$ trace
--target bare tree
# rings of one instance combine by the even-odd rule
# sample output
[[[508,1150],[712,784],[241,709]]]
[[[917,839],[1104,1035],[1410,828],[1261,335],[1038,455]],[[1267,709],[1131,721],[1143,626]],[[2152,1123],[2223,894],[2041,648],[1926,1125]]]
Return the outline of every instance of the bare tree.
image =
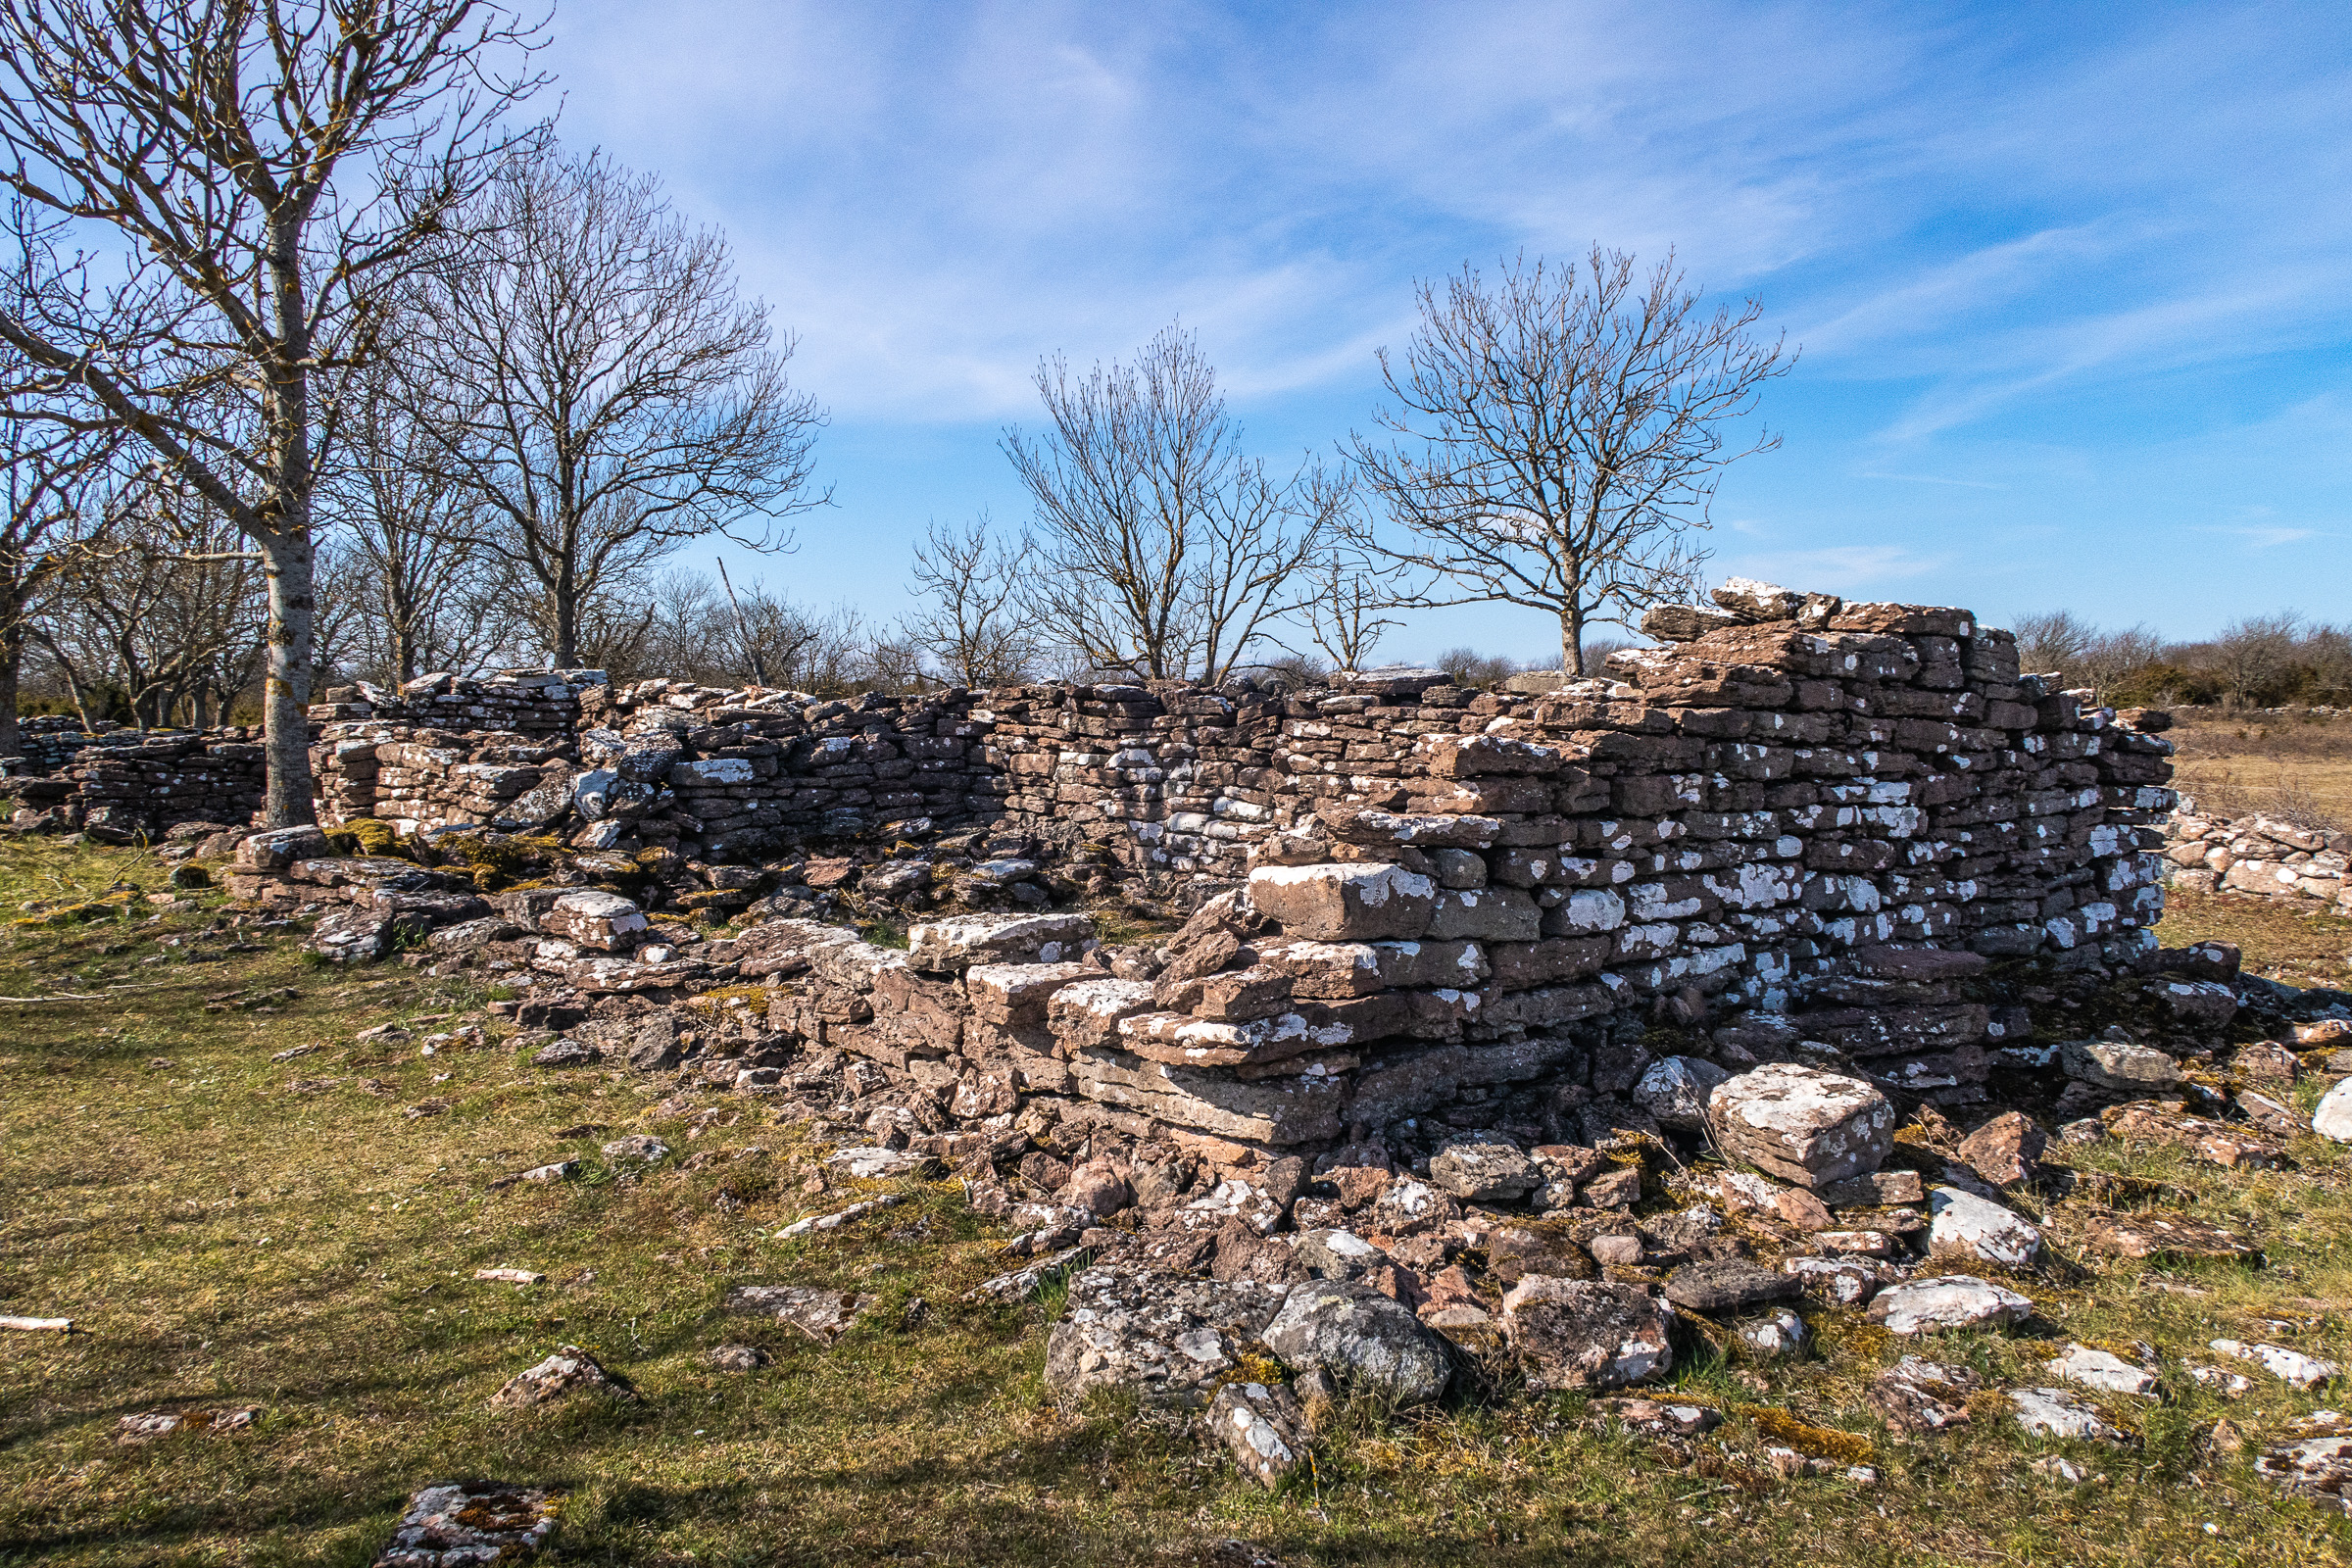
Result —
[[[644,573],[684,540],[716,532],[756,550],[789,547],[775,521],[830,499],[808,491],[820,412],[785,375],[793,340],[774,336],[764,304],[740,299],[725,239],[675,216],[653,175],[632,175],[598,153],[565,160],[552,145],[514,159],[454,223],[457,235],[418,290],[411,400],[437,446],[436,469],[478,500],[490,524],[480,539],[550,601],[544,617],[555,663],[568,667],[580,659],[582,610],[615,583]]]
[[[352,393],[342,446],[319,504],[339,527],[330,583],[320,593],[349,617],[350,651],[367,675],[399,685],[430,669],[471,673],[521,630],[505,575],[483,545],[480,498],[450,482],[437,464],[438,448],[395,394],[387,368],[368,371]]]
[[[7,402],[0,402],[0,758],[20,755],[19,687],[35,607],[60,575],[89,543],[93,514],[122,443],[122,433],[95,417],[70,422],[26,418]],[[80,292],[56,249],[67,222],[15,198],[8,203],[7,227],[14,248],[0,257],[0,312],[21,319],[37,319],[70,307]],[[0,342],[0,384],[21,384],[30,369],[9,346]]]
[[[173,475],[148,472],[107,495],[103,514],[87,543],[57,572],[30,633],[62,673],[86,723],[93,693],[117,694],[141,730],[178,722],[201,726],[222,721],[236,697],[250,687],[261,658],[266,621],[264,573],[250,553],[236,549],[238,532],[199,492]]]
[[[1648,605],[1678,599],[1705,555],[1687,536],[1709,525],[1708,509],[1722,468],[1740,458],[1775,448],[1779,439],[1759,430],[1751,444],[1729,445],[1726,426],[1753,412],[1762,383],[1793,364],[1780,340],[1763,346],[1748,331],[1763,312],[1755,299],[1705,317],[1670,254],[1637,284],[1632,256],[1595,247],[1583,265],[1514,262],[1492,286],[1469,267],[1444,285],[1418,284],[1421,321],[1399,364],[1381,352],[1384,378],[1396,405],[1376,417],[1395,438],[1384,445],[1356,436],[1350,444],[1358,470],[1403,537],[1393,546],[1367,526],[1358,541],[1393,562],[1430,573],[1436,585],[1416,605],[1506,602],[1554,613],[1560,626],[1563,667],[1585,673],[1582,647],[1590,624],[1631,624]]]
[[[96,307],[30,318],[0,312],[0,336],[42,372],[12,389],[21,412],[75,422],[84,397],[135,435],[225,516],[263,563],[269,587],[267,821],[275,826],[313,819],[305,710],[314,662],[313,498],[344,369],[371,356],[383,289],[506,146],[497,118],[538,81],[494,76],[495,59],[534,47],[536,31],[481,0],[0,0],[0,135],[16,162],[0,177],[28,202],[120,231],[127,250],[123,275]],[[236,398],[251,414],[222,430],[189,404]]]
[[[961,529],[935,522],[914,552],[911,572],[914,590],[928,601],[927,608],[906,617],[905,640],[939,666],[948,681],[973,690],[1016,683],[1024,678],[1040,652],[1040,624],[1030,600],[1037,546],[1027,532],[1010,542],[994,533],[986,514]]]
[[[2097,634],[2096,629],[2066,610],[2020,616],[2013,628],[2017,641],[2021,668],[2029,672],[2066,674],[2074,669]]]
[[[1395,565],[1378,561],[1360,549],[1344,545],[1327,551],[1308,570],[1302,606],[1298,612],[1312,644],[1340,670],[1366,669],[1371,652],[1386,630],[1403,623],[1386,613],[1401,604]]]
[[[2211,646],[2210,662],[2220,678],[2227,705],[2233,708],[2259,707],[2296,662],[2302,619],[2297,613],[2283,612],[2271,615],[2245,617],[2229,625]]]
[[[1109,365],[1073,379],[1061,358],[1041,364],[1035,379],[1052,424],[1040,439],[1008,428],[1003,446],[1035,504],[1038,564],[1030,599],[1040,620],[1087,664],[1139,677],[1221,679],[1264,639],[1271,622],[1297,609],[1305,584],[1300,569],[1317,556],[1348,504],[1348,488],[1309,463],[1285,483],[1270,478],[1263,461],[1246,457],[1209,364],[1192,335],[1173,325],[1157,334],[1130,366]]]

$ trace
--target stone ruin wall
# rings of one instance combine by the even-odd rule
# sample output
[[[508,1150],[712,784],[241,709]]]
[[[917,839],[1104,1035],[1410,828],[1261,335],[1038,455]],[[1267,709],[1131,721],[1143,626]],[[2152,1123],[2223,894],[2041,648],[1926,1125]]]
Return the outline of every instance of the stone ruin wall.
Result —
[[[976,1113],[1043,1093],[1092,1114],[1261,1149],[1318,1143],[1466,1103],[1556,1127],[1585,1113],[1624,1121],[1653,1022],[1712,1028],[1684,1073],[1784,1060],[1835,1066],[1886,1089],[1955,1104],[1981,1100],[1999,1052],[2029,1028],[2021,1010],[1971,1000],[1971,980],[1994,957],[2127,965],[2155,947],[2170,743],[2018,671],[2013,640],[1956,610],[1733,596],[1733,610],[1653,615],[1663,647],[1616,656],[1609,676],[1538,693],[1469,694],[1413,671],[1298,694],[1095,685],[835,702],[648,684],[617,690],[566,673],[415,688],[398,701],[322,707],[318,755],[331,815],[560,830],[592,869],[604,853],[646,845],[710,876],[683,907],[759,907],[750,931],[696,951],[605,930],[544,889],[514,909],[540,945],[514,953],[541,976],[538,1016],[583,1016],[603,998],[738,982],[772,987],[759,1040],[713,1065],[756,1089],[801,1053],[847,1053],[927,1080]],[[1099,948],[1088,918],[1047,908],[1056,898],[1143,889],[1197,912],[1164,943]],[[917,922],[904,951],[808,919],[817,881],[893,901]],[[773,862],[728,878],[717,861]]]
[[[2346,870],[2352,867],[2352,833],[2325,830],[2280,820],[2259,813],[2234,818],[2200,810],[2194,798],[2182,796],[2167,827],[2167,883],[2207,893],[2227,892],[2292,901],[2299,906],[2352,913],[2352,884]]]

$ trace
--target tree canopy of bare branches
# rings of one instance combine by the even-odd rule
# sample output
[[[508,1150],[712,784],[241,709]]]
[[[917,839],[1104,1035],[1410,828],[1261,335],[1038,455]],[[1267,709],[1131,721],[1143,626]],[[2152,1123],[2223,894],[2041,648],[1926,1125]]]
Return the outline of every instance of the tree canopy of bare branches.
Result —
[[[1271,477],[1263,461],[1246,456],[1210,365],[1192,334],[1172,326],[1158,333],[1129,367],[1114,363],[1074,378],[1060,358],[1041,364],[1035,378],[1051,426],[1036,438],[1008,428],[1003,446],[1034,502],[1038,566],[1029,600],[1042,624],[1088,665],[1145,678],[1221,680],[1263,640],[1271,622],[1296,610],[1306,587],[1300,569],[1319,556],[1349,503],[1348,487],[1309,462],[1286,482]]]
[[[453,223],[453,238],[416,291],[416,340],[402,353],[411,406],[437,443],[436,471],[478,501],[486,527],[477,537],[549,601],[542,617],[557,665],[578,662],[583,607],[693,537],[718,532],[754,548],[782,548],[777,519],[826,501],[808,489],[820,410],[788,382],[789,337],[777,341],[763,304],[739,298],[729,250],[718,232],[693,228],[671,211],[656,177],[628,173],[598,153],[568,159],[551,145],[514,158]]]
[[[33,318],[0,312],[0,336],[37,371],[7,390],[17,413],[75,423],[94,402],[102,418],[130,431],[227,520],[262,560],[269,583],[267,821],[278,825],[312,820],[305,712],[313,664],[315,491],[321,453],[331,442],[341,374],[373,355],[383,290],[508,144],[498,117],[537,82],[493,76],[494,57],[527,51],[535,31],[480,0],[0,0],[0,136],[12,163],[0,175],[21,198],[60,215],[115,228],[126,247],[122,277],[94,298]],[[222,403],[236,404],[242,416],[216,423]]]
[[[1733,443],[1730,428],[1754,411],[1761,385],[1793,364],[1781,341],[1762,344],[1749,331],[1763,312],[1755,299],[1705,314],[1669,255],[1638,280],[1632,256],[1595,247],[1582,265],[1516,261],[1492,282],[1469,267],[1443,284],[1419,284],[1420,324],[1399,360],[1380,354],[1392,407],[1376,417],[1389,436],[1350,442],[1358,473],[1384,506],[1395,543],[1367,526],[1359,542],[1431,581],[1413,603],[1429,606],[1500,601],[1551,612],[1560,625],[1563,667],[1584,673],[1584,635],[1591,624],[1630,624],[1648,605],[1681,597],[1704,555],[1689,537],[1708,525],[1708,507],[1723,466],[1779,444],[1766,431]]]
[[[1023,680],[1042,651],[1039,618],[1029,600],[1037,547],[1028,533],[1009,541],[993,532],[985,515],[961,529],[935,522],[915,549],[911,570],[914,590],[926,601],[925,608],[910,614],[906,621],[906,639],[934,662],[948,682],[975,690]]]

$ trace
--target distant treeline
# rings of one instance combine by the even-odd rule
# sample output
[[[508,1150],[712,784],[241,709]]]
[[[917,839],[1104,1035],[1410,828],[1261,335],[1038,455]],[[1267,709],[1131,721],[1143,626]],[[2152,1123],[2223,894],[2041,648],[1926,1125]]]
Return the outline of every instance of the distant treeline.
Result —
[[[2144,624],[2117,630],[2105,630],[2063,610],[2025,617],[2016,622],[2022,667],[2031,672],[2059,672],[2069,686],[2092,688],[2112,706],[2215,706],[2233,709],[2352,706],[2352,630],[2286,612],[2240,619],[2209,641],[2172,642]]]

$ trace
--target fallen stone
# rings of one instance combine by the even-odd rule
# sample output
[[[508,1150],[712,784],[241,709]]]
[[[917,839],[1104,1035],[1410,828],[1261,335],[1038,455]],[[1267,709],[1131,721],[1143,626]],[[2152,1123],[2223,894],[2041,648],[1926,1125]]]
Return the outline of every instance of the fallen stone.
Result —
[[[371,1568],[472,1568],[521,1559],[545,1546],[556,1527],[560,1500],[553,1491],[486,1481],[434,1483],[416,1494],[385,1547],[373,1558]]]
[[[1640,1396],[1622,1396],[1592,1399],[1588,1408],[1593,1413],[1595,1426],[1612,1420],[1632,1432],[1645,1436],[1687,1438],[1700,1435],[1721,1425],[1722,1413],[1704,1406],[1671,1403]]]
[[[1401,1404],[1422,1403],[1440,1396],[1450,1379],[1452,1368],[1443,1343],[1404,1305],[1365,1286],[1335,1280],[1310,1280],[1292,1287],[1280,1310],[1262,1333],[1266,1346],[1289,1366],[1299,1371],[1323,1370],[1348,1384],[1374,1390]]]
[[[769,1364],[771,1358],[765,1350],[754,1346],[735,1344],[715,1346],[709,1354],[710,1363],[716,1370],[727,1372],[750,1372]]]
[[[2315,1107],[2311,1120],[2312,1131],[2334,1142],[2352,1142],[2352,1078],[2347,1078],[2329,1089]]]
[[[1814,1189],[1873,1172],[1892,1149],[1893,1107],[1884,1095],[1864,1081],[1796,1064],[1773,1063],[1734,1077],[1716,1087],[1708,1102],[1708,1123],[1726,1156],[1750,1162],[1774,1176]]]
[[[1724,1068],[1700,1057],[1669,1056],[1650,1066],[1635,1086],[1634,1097],[1661,1125],[1695,1131],[1705,1126],[1708,1102],[1713,1090],[1732,1075]]]
[[[2263,1343],[2249,1345],[2230,1339],[2217,1339],[2209,1342],[2209,1348],[2233,1358],[2253,1363],[2297,1389],[2308,1390],[2325,1384],[2340,1374],[2341,1368],[2337,1363],[2313,1357],[2290,1348]]]
[[[1860,1257],[1800,1256],[1784,1259],[1781,1270],[1797,1281],[1804,1294],[1843,1307],[1867,1304],[1883,1287],[1900,1278],[1886,1266]]]
[[[2170,979],[2151,983],[2149,988],[2178,1024],[2194,1029],[2217,1029],[2229,1024],[2238,1009],[2238,1000],[2231,987],[2217,980],[2191,980]]]
[[[0,1329],[27,1332],[48,1332],[73,1333],[74,1320],[69,1317],[46,1317],[16,1315],[0,1315]]]
[[[2076,1040],[2059,1045],[2058,1066],[2070,1079],[2122,1093],[2144,1094],[2170,1088],[2181,1082],[2180,1065],[2165,1053],[2137,1045],[2100,1040]]]
[[[1918,1172],[1910,1170],[1881,1170],[1866,1176],[1830,1184],[1818,1190],[1820,1198],[1833,1208],[1888,1206],[1919,1203],[1925,1200],[1924,1184]]]
[[[964,973],[975,965],[1031,962],[1052,964],[1076,960],[1095,938],[1092,920],[1081,914],[1046,914],[1007,916],[974,914],[918,923],[908,932],[908,960],[915,968],[937,972]]]
[[[1735,1339],[1750,1357],[1760,1360],[1780,1360],[1802,1353],[1808,1338],[1804,1322],[1793,1312],[1781,1308],[1759,1320],[1738,1326]]]
[[[121,1446],[135,1446],[179,1434],[205,1432],[216,1436],[252,1429],[259,1421],[262,1412],[259,1406],[237,1406],[219,1410],[154,1411],[122,1416],[118,1420],[117,1441]]]
[[[2079,1397],[2061,1389],[2012,1389],[2009,1396],[2017,1424],[2030,1436],[2078,1440],[2114,1440],[2119,1434]]]
[[[1962,1142],[1957,1151],[1958,1157],[1990,1184],[2005,1186],[2031,1181],[2038,1173],[2040,1157],[2047,1148],[2048,1137],[2031,1118],[2011,1110],[1991,1119]]]
[[[1096,1267],[1081,1271],[1071,1280],[1065,1311],[1049,1338],[1045,1376],[1048,1389],[1064,1408],[1074,1407],[1096,1389],[1127,1389],[1147,1402],[1203,1407],[1285,1304],[1282,1291],[1250,1280],[1220,1282],[1121,1267]]]
[[[1898,1336],[1981,1327],[2004,1327],[2024,1320],[2033,1310],[2031,1300],[2013,1291],[1971,1276],[1940,1276],[1904,1283],[1879,1293],[1870,1305],[1869,1317]]]
[[[1983,1380],[1972,1369],[1931,1361],[1907,1354],[1894,1366],[1876,1373],[1865,1395],[1865,1402],[1893,1430],[1913,1434],[1940,1432],[1969,1422],[1968,1396],[1983,1387]]]
[[[1534,1392],[1600,1392],[1637,1383],[1671,1370],[1673,1355],[1670,1341],[1672,1309],[1637,1285],[1566,1280],[1541,1275],[1524,1278],[1503,1298],[1504,1329],[1507,1341],[1518,1353]]]
[[[2110,1255],[2132,1258],[2146,1258],[2163,1256],[2234,1259],[2253,1255],[2257,1250],[2229,1231],[2200,1221],[2142,1213],[2133,1215],[2098,1215],[2084,1225],[2084,1245],[2090,1250]]]
[[[2155,1374],[2103,1350],[2070,1343],[2065,1352],[2045,1362],[2045,1368],[2058,1379],[2116,1394],[2141,1396],[2152,1393],[2159,1382]]]
[[[1543,1179],[1535,1164],[1514,1143],[1493,1133],[1473,1133],[1447,1140],[1430,1162],[1431,1182],[1452,1196],[1472,1202],[1519,1199],[1542,1183]]]
[[[592,890],[564,893],[542,918],[540,927],[550,935],[582,948],[608,953],[623,951],[638,944],[648,930],[647,918],[636,904],[617,895]]]
[[[2240,1374],[2221,1368],[2186,1363],[2185,1369],[2194,1382],[2219,1394],[2224,1397],[2234,1400],[2242,1397],[2252,1390],[2251,1380]]]
[[[785,1226],[775,1233],[777,1240],[788,1240],[818,1232],[838,1229],[869,1214],[905,1201],[902,1195],[884,1195],[854,1203],[840,1210],[821,1215],[809,1215]]]
[[[482,1282],[507,1283],[527,1286],[545,1284],[546,1276],[542,1273],[528,1270],[507,1267],[490,1267],[476,1270],[473,1275],[474,1280]]]
[[[603,1144],[601,1153],[610,1161],[654,1164],[665,1159],[671,1152],[667,1145],[650,1135],[639,1134],[629,1136]]]
[[[821,1346],[830,1346],[879,1300],[874,1296],[812,1288],[765,1285],[732,1286],[725,1297],[725,1309],[732,1314],[766,1317],[797,1329]]]
[[[1092,1250],[1081,1244],[1042,1257],[1024,1267],[992,1277],[965,1294],[964,1300],[1008,1303],[1026,1299],[1053,1274],[1070,1265]]]
[[[551,1402],[581,1394],[595,1394],[620,1400],[634,1400],[635,1394],[615,1380],[587,1351],[567,1344],[546,1359],[512,1378],[490,1400],[494,1407],[522,1408]]]
[[[1689,1263],[1675,1269],[1665,1281],[1664,1294],[1678,1307],[1707,1315],[1740,1311],[1799,1296],[1802,1288],[1797,1278],[1739,1259]]]
[[[2167,1144],[2183,1149],[2194,1156],[2229,1169],[2277,1169],[2286,1162],[2282,1147],[2251,1131],[2241,1124],[2225,1123],[2186,1114],[2177,1106],[2134,1102],[2101,1113],[2114,1135],[2131,1140]]]
[[[2265,1040],[2241,1046],[2230,1060],[2231,1070],[2242,1078],[2258,1081],[2291,1084],[2301,1076],[2301,1065],[2294,1053],[2277,1041]]]
[[[1928,1197],[1931,1213],[1930,1250],[1934,1256],[1965,1258],[2019,1272],[2030,1268],[2041,1250],[2041,1237],[2037,1227],[1999,1204],[1949,1186],[1934,1188]]]
[[[2341,1431],[2341,1418],[2331,1411],[2319,1411],[2310,1420],[2328,1416],[2329,1430],[2273,1446],[2256,1459],[2256,1470],[2287,1495],[2299,1496],[2333,1512],[2352,1515],[2352,1435]]]
[[[540,1049],[529,1058],[532,1066],[544,1068],[565,1068],[591,1065],[602,1059],[602,1052],[594,1046],[568,1039],[560,1039]]]
[[[1286,1386],[1234,1381],[1219,1388],[1205,1416],[1207,1427],[1225,1446],[1238,1468],[1270,1491],[1277,1490],[1307,1457],[1310,1439],[1304,1413],[1295,1394]]]
[[[1836,1223],[1829,1205],[1807,1189],[1790,1186],[1774,1195],[1773,1209],[1784,1221],[1799,1230],[1817,1233],[1830,1231]]]
[[[838,1150],[824,1160],[827,1166],[852,1179],[870,1180],[926,1176],[937,1172],[940,1163],[935,1156],[912,1151],[896,1151],[876,1146],[857,1146]]]

